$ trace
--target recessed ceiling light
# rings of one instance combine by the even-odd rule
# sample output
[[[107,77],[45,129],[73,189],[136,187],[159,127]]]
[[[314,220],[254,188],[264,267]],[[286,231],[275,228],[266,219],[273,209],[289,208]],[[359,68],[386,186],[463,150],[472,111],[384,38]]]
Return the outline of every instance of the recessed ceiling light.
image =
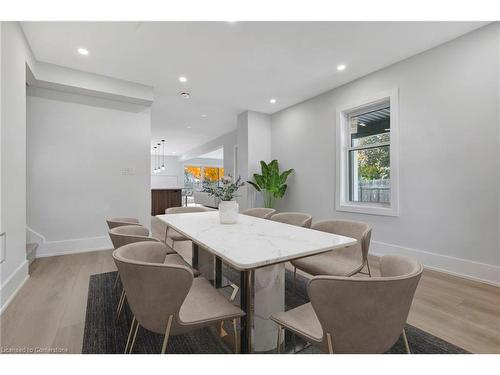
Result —
[[[363,123],[358,124],[363,127],[364,127],[367,125]]]
[[[346,69],[346,65],[342,64],[341,64],[337,66],[337,69],[338,71],[342,71]]]
[[[270,99],[270,103],[273,104],[274,104],[278,101],[277,100],[273,98],[274,99]]]
[[[202,118],[206,118],[208,116],[206,114],[202,114],[201,116]]]
[[[187,92],[183,92],[179,94],[182,95],[180,96],[186,99],[189,99],[190,98],[190,94]]]
[[[188,130],[189,129],[193,128],[191,126],[187,126]]]
[[[84,55],[85,55],[85,56],[89,54],[89,51],[87,49],[83,48],[78,48],[77,51],[79,54]]]
[[[179,81],[185,83],[183,82],[187,82],[187,78],[184,76],[180,76],[179,79]]]

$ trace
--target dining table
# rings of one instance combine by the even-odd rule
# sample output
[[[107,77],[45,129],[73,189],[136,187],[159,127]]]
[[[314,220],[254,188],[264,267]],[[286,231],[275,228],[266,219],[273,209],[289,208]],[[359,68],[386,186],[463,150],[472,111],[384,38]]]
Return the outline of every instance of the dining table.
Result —
[[[240,347],[241,353],[258,353],[269,352],[276,349],[278,326],[270,319],[270,315],[285,310],[285,262],[357,244],[357,239],[260,218],[239,214],[235,224],[220,224],[218,211],[203,212],[157,215],[156,217],[170,227],[192,241],[192,265],[217,288],[222,287],[222,263],[239,273],[240,307],[246,314],[241,320]]]

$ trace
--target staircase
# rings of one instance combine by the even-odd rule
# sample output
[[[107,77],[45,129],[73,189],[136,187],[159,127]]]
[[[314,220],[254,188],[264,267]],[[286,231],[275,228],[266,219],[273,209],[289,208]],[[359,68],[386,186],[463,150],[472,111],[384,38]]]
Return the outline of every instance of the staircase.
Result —
[[[33,261],[35,260],[36,256],[37,249],[42,247],[45,242],[45,237],[27,226],[26,229],[26,258],[29,263],[29,274],[31,274]]]
[[[26,259],[28,260],[29,264],[29,274],[31,274],[32,264],[36,257],[36,251],[38,247],[38,243],[27,243],[26,246]]]

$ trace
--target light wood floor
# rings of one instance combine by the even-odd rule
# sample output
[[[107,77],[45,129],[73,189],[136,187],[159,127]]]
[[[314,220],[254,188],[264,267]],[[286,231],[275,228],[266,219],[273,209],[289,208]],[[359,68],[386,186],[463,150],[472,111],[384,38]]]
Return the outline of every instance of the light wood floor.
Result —
[[[36,259],[30,278],[7,308],[0,318],[0,352],[10,348],[53,348],[72,353],[81,353],[89,279],[90,275],[116,270],[110,250]],[[433,271],[425,270],[417,290],[408,320],[408,323],[474,353],[500,353],[500,288],[495,287]],[[190,250],[189,243],[178,243],[175,248],[189,260]],[[159,238],[164,231],[160,223],[153,218],[153,234]],[[378,272],[378,261],[374,257],[370,263],[374,272]]]

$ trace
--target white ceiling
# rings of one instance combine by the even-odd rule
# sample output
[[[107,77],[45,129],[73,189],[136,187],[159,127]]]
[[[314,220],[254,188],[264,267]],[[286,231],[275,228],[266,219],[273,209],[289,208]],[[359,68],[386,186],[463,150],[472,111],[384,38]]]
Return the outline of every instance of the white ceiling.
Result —
[[[214,159],[218,159],[222,160],[223,158],[223,148],[219,148],[219,149],[203,154],[197,157],[201,158]]]
[[[153,86],[155,90],[155,99],[152,109],[152,143],[166,138],[168,154],[180,154],[236,128],[236,115],[247,109],[270,114],[401,60],[483,26],[484,22],[215,22],[23,22],[22,26],[37,60]],[[88,56],[78,55],[77,47],[86,47],[90,52]],[[183,91],[190,91],[191,99],[183,99],[178,95]],[[340,73],[336,68],[338,64],[347,64],[347,69]],[[177,78],[182,75],[188,78],[188,83],[180,83]],[[277,104],[269,104],[269,98],[277,98]]]

